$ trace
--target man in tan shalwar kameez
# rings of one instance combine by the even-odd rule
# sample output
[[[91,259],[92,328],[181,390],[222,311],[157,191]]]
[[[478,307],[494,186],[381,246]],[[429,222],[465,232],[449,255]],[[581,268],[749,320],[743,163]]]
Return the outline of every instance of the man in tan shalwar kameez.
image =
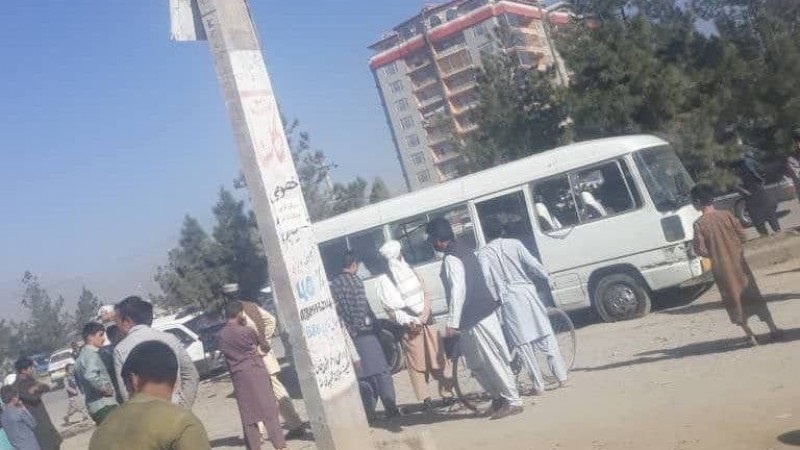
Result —
[[[729,212],[716,210],[713,205],[713,190],[710,186],[699,184],[692,189],[692,196],[695,206],[702,211],[703,215],[694,225],[694,248],[696,253],[711,260],[713,274],[721,295],[722,301],[733,323],[742,327],[750,345],[758,345],[755,335],[747,323],[749,318],[755,315],[769,326],[771,337],[776,340],[781,338],[783,332],[777,327],[761,294],[753,274],[744,256],[743,247],[745,235],[740,223]]]
[[[448,405],[453,399],[453,385],[451,364],[444,354],[444,347],[432,316],[430,299],[426,297],[420,278],[403,259],[401,253],[401,244],[396,241],[389,241],[381,247],[380,252],[386,261],[382,275],[378,278],[377,293],[390,319],[402,327],[404,332],[401,344],[403,349],[407,368],[416,397],[429,410],[432,406],[432,400],[428,394],[427,383],[431,377],[438,381],[440,395]]]

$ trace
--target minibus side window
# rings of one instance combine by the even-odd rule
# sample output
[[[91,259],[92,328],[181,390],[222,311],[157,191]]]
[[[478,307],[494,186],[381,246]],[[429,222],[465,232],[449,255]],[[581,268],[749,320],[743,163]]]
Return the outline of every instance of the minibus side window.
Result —
[[[435,252],[427,240],[425,229],[427,222],[436,217],[442,217],[450,222],[457,240],[467,247],[472,249],[476,248],[476,238],[473,224],[467,205],[463,204],[412,217],[390,224],[391,236],[401,243],[403,255],[407,262],[412,265],[417,265],[435,260]]]
[[[342,258],[347,249],[346,239],[342,237],[340,238],[325,242],[319,245],[320,252],[324,268],[326,272],[328,279],[332,279],[338,275],[341,271]]]
[[[347,236],[348,248],[358,256],[362,263],[359,274],[363,279],[377,274],[380,270],[382,257],[379,252],[379,248],[384,244],[384,236],[382,227],[371,230]],[[362,271],[365,269],[368,273]]]
[[[537,220],[543,232],[550,232],[577,225],[579,221],[578,212],[569,177],[565,174],[536,183],[534,187],[534,208]]]
[[[574,172],[572,176],[575,196],[578,203],[581,223],[616,215],[635,209],[636,205],[617,162],[615,161]]]

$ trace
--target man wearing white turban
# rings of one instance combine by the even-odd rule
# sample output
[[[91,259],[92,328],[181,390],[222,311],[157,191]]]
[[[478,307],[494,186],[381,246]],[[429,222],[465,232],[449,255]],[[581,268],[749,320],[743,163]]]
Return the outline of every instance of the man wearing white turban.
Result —
[[[425,295],[421,279],[405,261],[402,256],[400,243],[396,241],[388,241],[379,250],[385,261],[377,285],[377,293],[389,318],[403,328],[402,347],[405,355],[406,365],[416,397],[428,409],[432,409],[432,400],[428,394],[427,383],[431,377],[438,381],[440,396],[449,404],[453,399],[453,383],[450,360],[444,356],[444,347],[431,312],[431,302]]]

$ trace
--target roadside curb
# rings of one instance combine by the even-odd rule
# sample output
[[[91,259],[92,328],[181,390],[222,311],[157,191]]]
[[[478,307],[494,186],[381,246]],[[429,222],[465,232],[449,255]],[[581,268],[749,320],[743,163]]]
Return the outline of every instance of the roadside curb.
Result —
[[[763,268],[787,262],[797,257],[800,253],[800,234],[796,230],[792,230],[773,237],[765,238],[759,238],[748,242],[745,246],[745,255],[748,262],[753,268]]]

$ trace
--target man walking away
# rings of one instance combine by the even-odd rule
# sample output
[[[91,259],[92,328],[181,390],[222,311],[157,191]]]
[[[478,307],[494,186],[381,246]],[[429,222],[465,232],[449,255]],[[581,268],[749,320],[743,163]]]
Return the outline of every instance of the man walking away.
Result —
[[[739,222],[729,212],[716,210],[713,205],[713,187],[703,184],[699,184],[692,189],[692,197],[695,207],[701,210],[703,214],[694,224],[694,249],[697,254],[711,259],[713,274],[724,304],[732,323],[742,327],[751,346],[758,345],[758,341],[747,323],[750,316],[756,315],[768,325],[772,339],[779,340],[782,336],[782,331],[777,327],[761,294],[752,271],[745,259],[742,245],[745,241],[745,234]]]
[[[53,424],[44,403],[42,399],[42,394],[50,391],[50,386],[39,382],[34,379],[34,365],[32,360],[28,358],[21,358],[15,362],[15,368],[17,372],[17,378],[14,385],[20,399],[27,410],[35,420],[36,424],[34,431],[38,443],[42,450],[55,450],[59,449],[62,442],[62,438]]]
[[[286,445],[279,421],[277,400],[273,392],[271,383],[267,381],[269,377],[258,346],[267,344],[260,342],[257,333],[246,326],[242,304],[236,300],[227,304],[224,309],[227,323],[217,336],[220,350],[224,356],[228,365],[242,422],[247,450],[261,449],[261,434],[258,426],[259,422],[263,422],[273,446],[277,449],[284,449]]]
[[[402,258],[400,242],[392,240],[385,243],[379,250],[384,259],[378,279],[377,291],[388,317],[403,329],[402,346],[405,357],[406,365],[416,397],[428,410],[432,409],[432,400],[428,394],[427,383],[431,377],[438,381],[440,395],[448,405],[453,402],[453,386],[451,362],[444,354],[444,347],[431,312],[431,303],[425,292],[420,278]]]
[[[132,397],[126,403],[113,411],[94,432],[89,445],[89,450],[120,450],[143,449],[179,450],[211,450],[205,427],[190,410],[171,404],[176,383],[179,366],[176,356],[168,345],[159,341],[147,341],[138,345],[130,351],[121,371],[124,384]]]
[[[15,450],[41,450],[34,431],[37,425],[34,418],[25,407],[19,397],[17,390],[13,386],[7,385],[0,388],[0,397],[4,404],[2,415],[0,421],[8,439]]]
[[[173,402],[186,408],[191,408],[195,400],[199,383],[199,374],[192,360],[179,340],[172,334],[152,329],[153,317],[153,306],[135,295],[124,299],[115,306],[117,326],[126,337],[118,343],[114,351],[115,370],[119,387],[125,386],[121,375],[122,367],[133,348],[146,341],[158,341],[167,344],[177,356],[179,363],[179,384],[173,395]],[[121,389],[120,393],[124,402],[129,398],[126,389]]]
[[[84,393],[88,411],[95,423],[99,425],[118,405],[116,398],[117,394],[113,382],[116,377],[112,376],[103,360],[100,350],[106,339],[104,326],[100,323],[90,322],[83,327],[82,334],[85,344],[76,362],[76,376],[78,384]]]
[[[342,271],[329,285],[340,317],[352,339],[361,363],[356,365],[356,373],[367,418],[370,424],[375,422],[377,398],[380,398],[388,420],[401,415],[396,403],[395,389],[389,367],[384,353],[377,336],[376,328],[376,318],[367,300],[363,283],[357,274],[359,262],[354,253],[348,252],[343,255],[340,267]]]
[[[80,395],[81,391],[76,380],[75,369],[75,365],[71,363],[65,367],[66,372],[65,383],[65,388],[68,398],[68,409],[64,418],[64,424],[65,426],[71,423],[69,419],[76,414],[81,414],[81,422],[88,418],[86,410],[80,399]],[[76,357],[80,354],[79,350]]]
[[[259,350],[263,356],[263,361],[266,369],[269,374],[272,390],[278,401],[279,412],[285,422],[285,426],[289,430],[285,437],[287,441],[299,438],[305,434],[305,424],[295,409],[293,401],[288,392],[278,377],[281,367],[269,343],[275,332],[277,326],[277,322],[274,316],[252,301],[240,300],[239,296],[238,285],[232,284],[222,287],[229,301],[240,301],[243,308],[246,326],[257,334],[259,341]]]
[[[449,310],[446,333],[449,338],[458,334],[460,348],[468,367],[482,386],[493,398],[493,419],[499,419],[523,412],[523,407],[510,366],[511,359],[496,312],[498,305],[489,291],[476,256],[473,252],[456,241],[450,223],[442,218],[436,218],[427,223],[426,230],[429,241],[437,251],[445,253],[440,276],[444,285]]]
[[[771,228],[773,233],[779,233],[781,229],[777,215],[777,203],[773,197],[765,189],[766,180],[763,174],[763,170],[760,164],[756,159],[755,154],[755,150],[746,150],[740,172],[742,187],[738,189],[744,195],[746,207],[749,213],[755,227],[761,236],[769,236],[768,223]]]
[[[501,304],[502,318],[508,332],[509,344],[517,348],[525,363],[533,384],[534,395],[543,395],[545,387],[543,378],[537,363],[534,349],[541,351],[546,357],[551,370],[558,380],[560,385],[564,386],[567,380],[567,371],[551,326],[546,308],[539,298],[536,282],[543,287],[549,287],[549,277],[546,270],[521,242],[515,239],[503,238],[504,229],[498,220],[488,220],[483,225],[483,229],[489,243],[479,251],[477,256],[483,273],[492,296]]]
[[[792,180],[796,193],[797,200],[800,200],[800,128],[794,130],[793,135],[793,143],[792,154],[787,158],[786,165],[786,176]]]

